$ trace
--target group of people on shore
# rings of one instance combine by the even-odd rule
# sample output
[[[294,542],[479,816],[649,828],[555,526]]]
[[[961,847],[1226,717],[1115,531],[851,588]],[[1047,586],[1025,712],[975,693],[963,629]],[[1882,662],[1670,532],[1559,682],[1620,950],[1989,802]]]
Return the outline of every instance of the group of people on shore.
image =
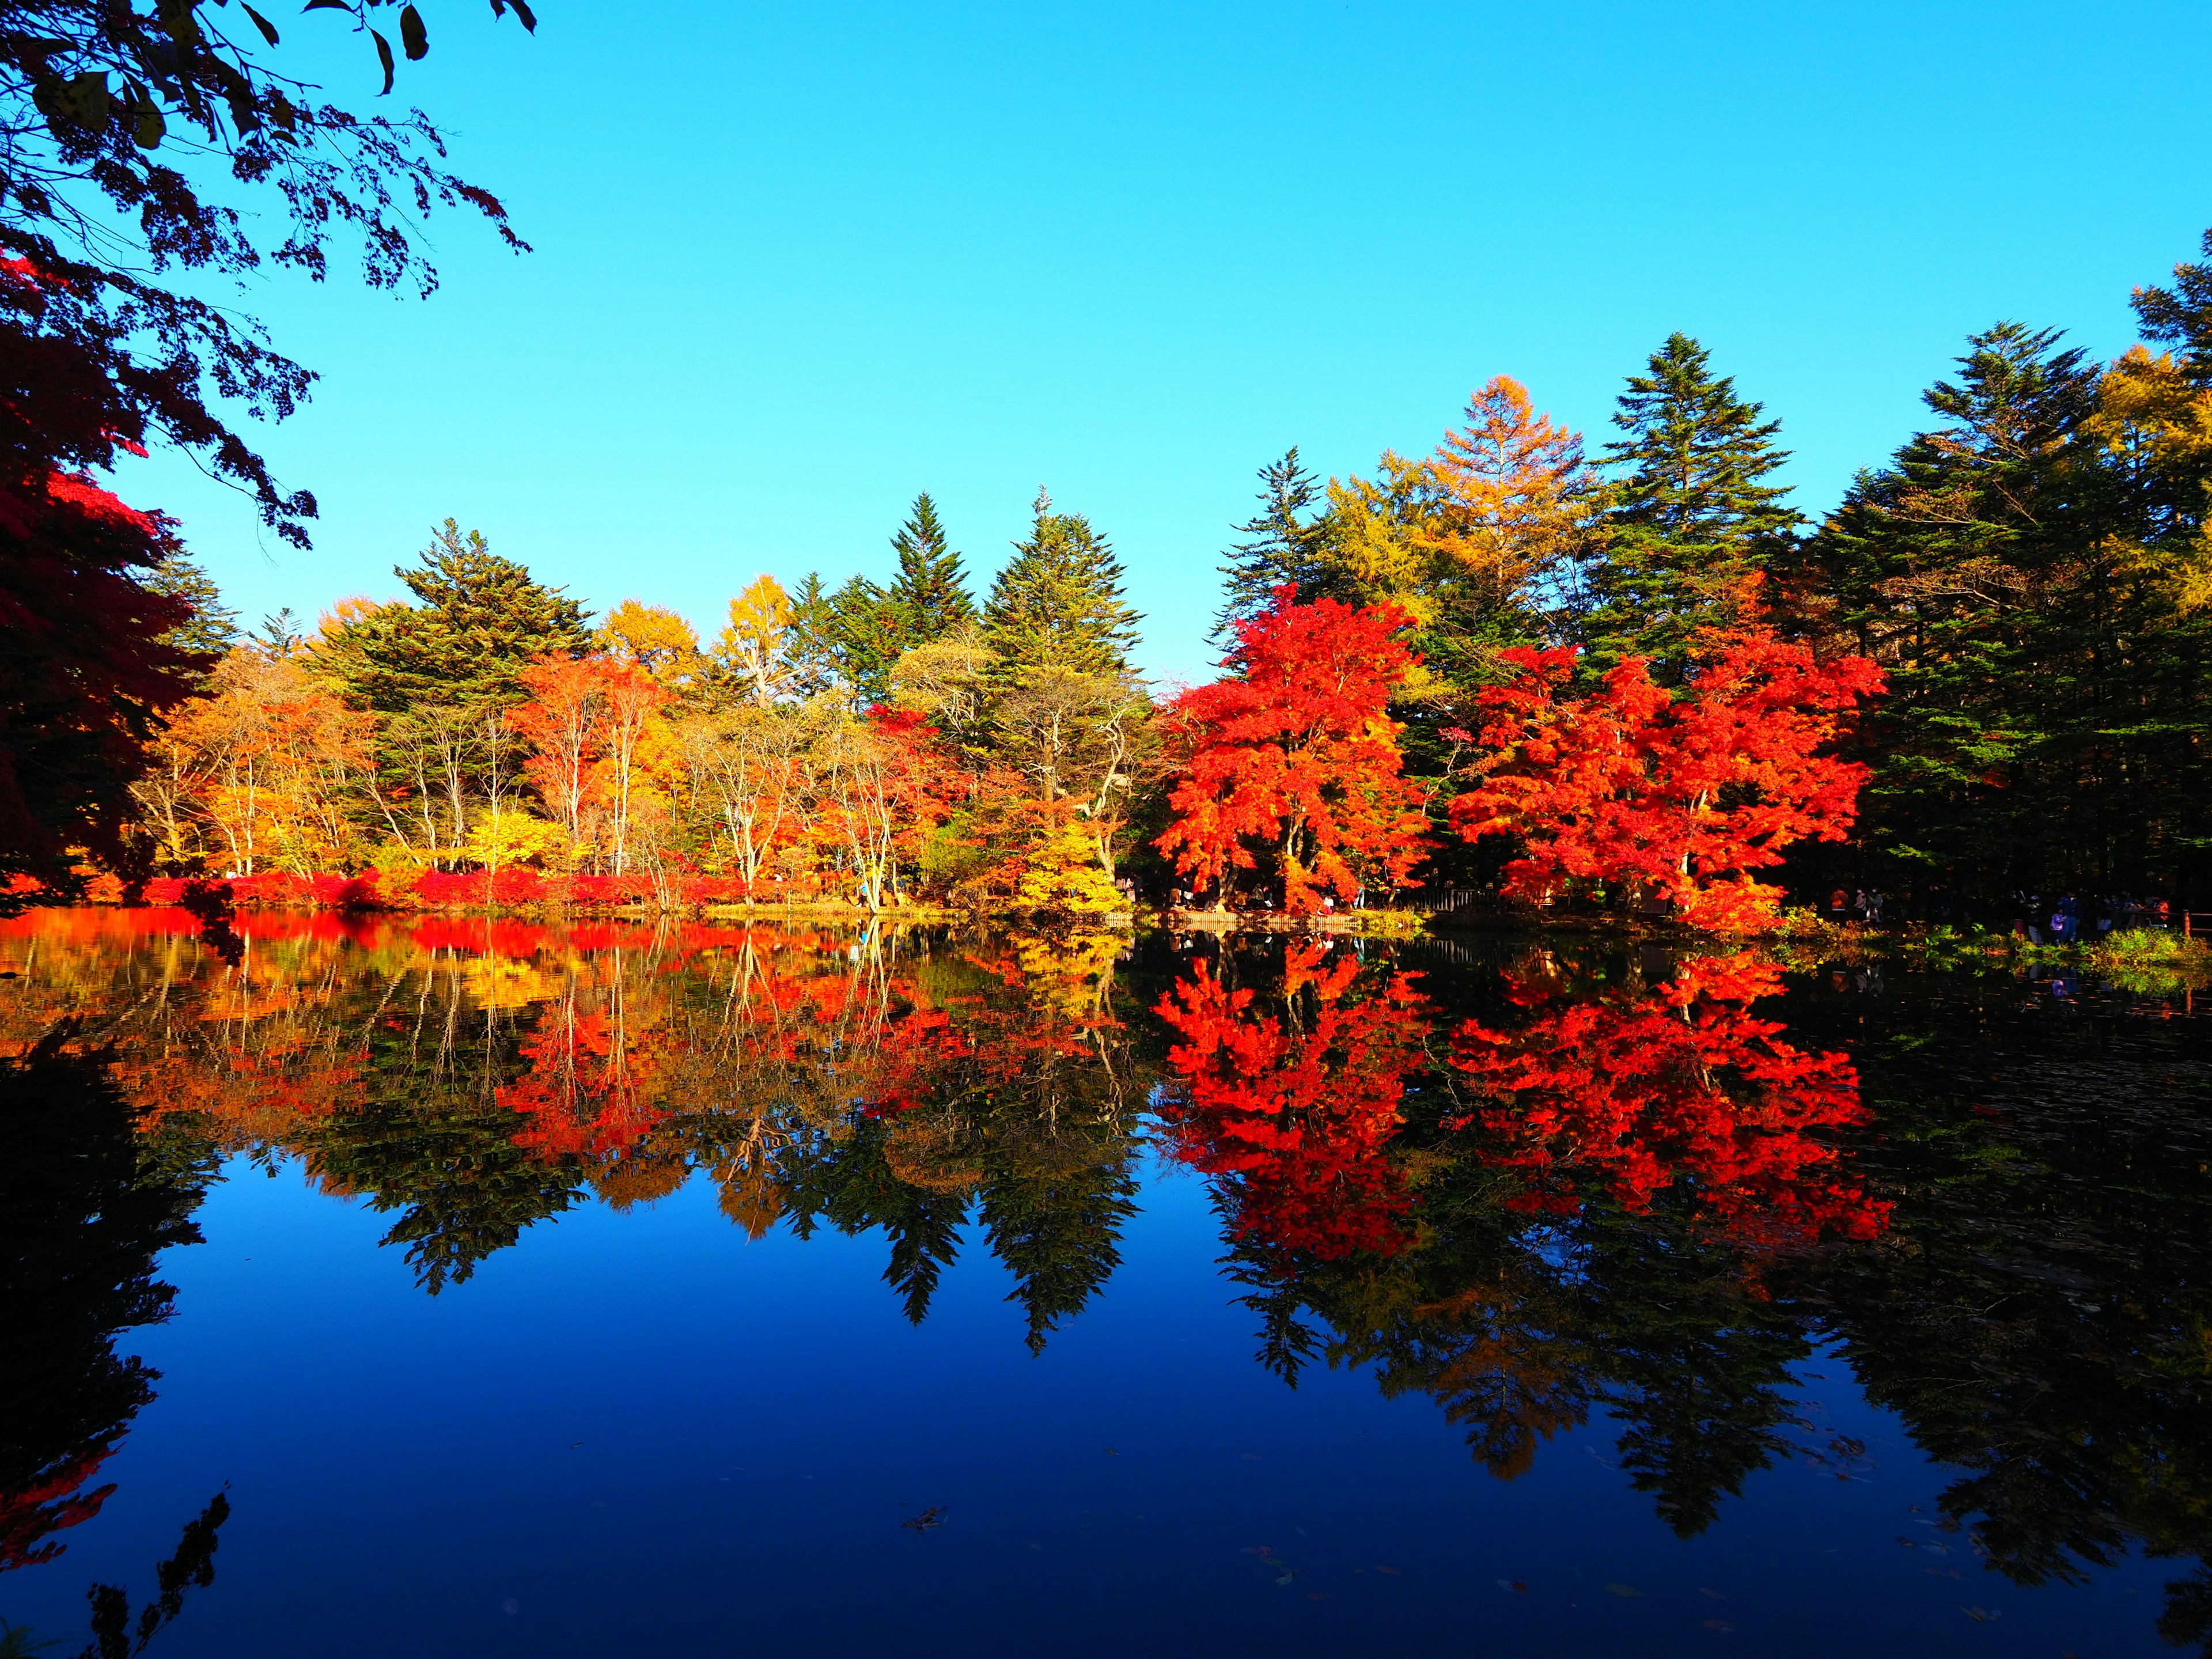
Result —
[[[2084,904],[2069,891],[2050,902],[2030,891],[2015,894],[2019,912],[2013,924],[2013,933],[2033,943],[2073,944],[2081,942],[2086,922],[2096,934],[2145,927],[2162,928],[2170,925],[2171,913],[2167,901],[2155,897],[2139,900],[2125,892]]]
[[[2084,902],[2069,891],[2051,898],[2024,890],[2014,892],[2011,933],[2034,945],[2080,943],[2086,931],[2094,935],[2138,928],[2163,928],[2171,925],[2172,913],[2167,900],[2153,896],[2140,900],[2125,892]],[[1826,908],[1827,918],[1835,923],[1860,922],[1877,926],[1883,922],[1885,896],[1880,889],[1838,887],[1830,894]],[[1954,913],[1947,895],[1930,893],[1929,912],[1937,921],[1950,922]]]

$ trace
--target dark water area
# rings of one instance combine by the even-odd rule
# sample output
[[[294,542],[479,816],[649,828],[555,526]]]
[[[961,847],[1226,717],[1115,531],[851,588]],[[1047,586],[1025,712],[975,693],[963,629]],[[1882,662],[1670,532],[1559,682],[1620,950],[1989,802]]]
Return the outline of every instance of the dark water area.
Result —
[[[1357,945],[363,920],[264,913],[210,943],[183,912],[37,911],[0,922],[0,1618],[67,1655],[942,1654],[2164,1654],[2205,1651],[2212,1632],[2212,1063],[2191,989],[1526,937]]]

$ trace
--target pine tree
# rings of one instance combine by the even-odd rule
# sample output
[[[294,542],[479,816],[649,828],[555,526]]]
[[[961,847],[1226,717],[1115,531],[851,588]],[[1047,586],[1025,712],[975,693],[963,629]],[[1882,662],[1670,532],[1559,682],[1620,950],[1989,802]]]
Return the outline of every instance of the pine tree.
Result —
[[[1297,588],[1297,603],[1310,603],[1322,596],[1328,573],[1323,554],[1328,535],[1325,516],[1307,516],[1322,495],[1318,479],[1303,467],[1296,446],[1260,470],[1259,513],[1236,529],[1245,539],[1231,546],[1219,568],[1224,579],[1225,598],[1211,638],[1224,651],[1235,641],[1235,623],[1252,619],[1272,608],[1275,589],[1286,583]]]
[[[2197,264],[2184,261],[2174,265],[2174,288],[2140,287],[2133,291],[2132,302],[2145,338],[2181,347],[2181,360],[2196,385],[2212,385],[2212,263]],[[2208,262],[2212,262],[2212,229],[2205,231],[2201,246]]]
[[[1804,550],[1832,610],[1827,626],[1887,669],[1890,690],[1869,724],[1866,757],[1875,768],[1860,834],[1868,848],[1898,861],[1899,874],[1935,879],[1955,892],[1993,894],[2042,881],[2033,848],[2069,809],[2039,785],[2079,653],[2060,641],[2075,553],[2101,538],[2092,520],[2093,475],[2077,434],[2095,406],[2096,372],[2051,331],[2003,323],[1971,337],[1956,380],[1939,382],[1923,398],[1942,424],[1907,441],[1887,469],[1863,474]]]
[[[229,649],[238,640],[238,613],[222,604],[219,587],[199,564],[179,552],[157,564],[141,585],[149,592],[184,600],[191,609],[191,619],[161,636],[163,644],[216,658]]]
[[[1607,553],[1591,580],[1595,605],[1584,627],[1590,668],[1601,672],[1632,653],[1652,658],[1662,680],[1680,678],[1688,643],[1700,628],[1735,621],[1742,588],[1791,538],[1802,518],[1782,502],[1788,489],[1759,482],[1789,459],[1774,443],[1780,422],[1761,419],[1762,407],[1738,398],[1731,379],[1711,374],[1707,349],[1678,331],[1651,356],[1646,374],[1630,377],[1613,419],[1625,436],[1607,447],[1605,463],[1623,473],[1613,482]]]
[[[1032,531],[997,577],[982,617],[986,641],[1000,657],[1000,672],[1016,678],[1036,670],[1057,668],[1084,674],[1125,675],[1139,617],[1124,602],[1124,573],[1109,544],[1081,514],[1054,514],[1048,492],[1039,489]]]
[[[316,666],[372,709],[396,713],[433,705],[473,707],[510,704],[520,699],[520,671],[547,653],[577,654],[591,648],[586,606],[533,580],[525,566],[493,554],[481,532],[464,532],[448,518],[416,568],[395,567],[395,573],[419,603],[381,606],[325,633]]]
[[[917,496],[911,516],[890,540],[898,557],[898,571],[885,595],[895,610],[901,627],[901,650],[938,641],[974,618],[976,608],[966,586],[961,553],[951,549],[932,498],[926,492]]]

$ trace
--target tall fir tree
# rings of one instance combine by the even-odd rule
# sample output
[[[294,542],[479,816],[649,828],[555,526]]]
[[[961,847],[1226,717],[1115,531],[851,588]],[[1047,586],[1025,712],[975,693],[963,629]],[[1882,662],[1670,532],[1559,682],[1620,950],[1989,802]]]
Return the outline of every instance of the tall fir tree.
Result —
[[[1591,670],[1601,672],[1630,654],[1650,658],[1658,678],[1678,680],[1686,665],[1688,646],[1701,628],[1735,621],[1745,583],[1789,544],[1802,518],[1783,502],[1788,489],[1761,483],[1789,458],[1774,442],[1780,424],[1736,394],[1732,380],[1712,374],[1708,350],[1679,331],[1650,356],[1646,374],[1631,376],[1613,420],[1624,436],[1608,446],[1604,460],[1620,474],[1612,483],[1606,554],[1589,580],[1593,605],[1583,629]]]
[[[898,615],[902,650],[935,641],[974,619],[976,607],[967,586],[961,553],[951,549],[932,498],[926,491],[916,497],[912,514],[890,540],[898,561],[897,573],[884,596]]]
[[[1139,616],[1124,600],[1124,573],[1110,546],[1083,515],[1054,514],[1048,494],[1041,489],[1035,504],[1030,535],[1015,545],[1015,556],[997,576],[983,614],[984,640],[999,656],[999,672],[1016,679],[1039,669],[1060,669],[1080,674],[1121,675],[1128,672],[1127,653],[1136,641]]]
[[[808,573],[792,599],[793,658],[799,688],[805,694],[840,688],[857,707],[868,708],[888,698],[890,670],[905,647],[902,614],[882,586],[856,574],[834,591],[825,591],[817,573]]]
[[[2005,921],[2014,892],[2172,891],[2201,876],[2212,727],[2206,701],[2212,629],[2188,603],[2189,576],[2201,556],[2196,528],[2181,505],[2203,497],[2212,396],[2191,387],[2183,366],[2136,350],[2103,374],[2052,331],[2004,322],[1971,337],[1957,375],[1924,394],[1941,424],[1907,442],[1887,469],[1863,475],[1805,550],[1828,611],[1818,621],[1886,665],[1891,686],[1862,738],[1873,771],[1860,832],[1881,880],[1936,889]]]
[[[1275,590],[1285,583],[1295,586],[1302,604],[1321,597],[1346,597],[1322,592],[1329,572],[1324,555],[1328,534],[1325,515],[1312,510],[1323,496],[1319,480],[1304,467],[1295,445],[1281,458],[1260,469],[1259,512],[1235,529],[1243,539],[1231,545],[1220,566],[1226,595],[1211,638],[1224,651],[1235,642],[1234,624],[1256,617],[1272,605]]]
[[[591,647],[587,609],[560,590],[536,581],[523,565],[493,554],[481,532],[464,532],[448,518],[416,567],[394,569],[418,603],[378,606],[326,631],[316,654],[316,667],[370,708],[396,713],[433,705],[477,707],[511,703],[520,699],[520,672],[532,660],[547,654],[580,654]]]
[[[2201,246],[2206,263],[2179,262],[2173,269],[2173,288],[2139,287],[2133,291],[2132,301],[2144,338],[2179,347],[2179,358],[2196,386],[2212,386],[2212,228],[2203,234]]]

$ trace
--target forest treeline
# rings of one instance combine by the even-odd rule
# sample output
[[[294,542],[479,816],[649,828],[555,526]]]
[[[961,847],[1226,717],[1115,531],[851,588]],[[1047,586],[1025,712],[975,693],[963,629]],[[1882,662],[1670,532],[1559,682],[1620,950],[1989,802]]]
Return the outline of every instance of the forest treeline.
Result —
[[[113,877],[379,872],[386,889],[487,897],[499,884],[675,903],[737,896],[1103,912],[1145,898],[1307,910],[1370,902],[1419,883],[1501,889],[1509,898],[1663,910],[1713,927],[1758,926],[1789,887],[1877,884],[1923,913],[2012,910],[2020,890],[2189,895],[2207,886],[2208,489],[2212,489],[2212,262],[2133,296],[2145,343],[2100,364],[2049,331],[2004,322],[1978,334],[1924,398],[1932,421],[1815,524],[1771,480],[1786,457],[1779,423],[1678,333],[1628,380],[1601,450],[1541,412],[1516,380],[1492,379],[1431,453],[1323,482],[1291,451],[1263,470],[1258,508],[1224,557],[1219,680],[1166,696],[1133,669],[1139,618],[1109,538],[1040,492],[1029,532],[980,596],[927,495],[896,533],[890,582],[755,580],[711,637],[645,599],[599,617],[450,520],[402,578],[406,599],[338,603],[310,629],[281,616],[244,635],[165,524],[84,485],[87,520],[155,549],[149,587],[183,685],[119,753],[129,798],[85,792],[52,841]],[[52,879],[27,840],[15,869]]]

